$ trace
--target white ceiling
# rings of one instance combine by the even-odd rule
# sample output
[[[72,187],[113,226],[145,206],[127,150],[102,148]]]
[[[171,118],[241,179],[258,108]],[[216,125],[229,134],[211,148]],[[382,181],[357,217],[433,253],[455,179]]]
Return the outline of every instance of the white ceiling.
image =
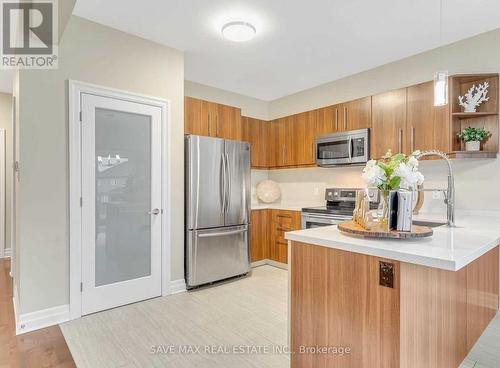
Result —
[[[264,100],[271,100],[434,48],[439,47],[439,0],[433,0],[179,0],[78,0],[73,14],[185,51],[185,79]],[[500,0],[443,0],[443,42],[449,43],[500,27]],[[257,27],[257,37],[250,42],[238,44],[221,39],[220,28],[226,22],[239,19],[251,22]]]
[[[12,94],[13,90],[13,70],[0,70],[0,92]]]

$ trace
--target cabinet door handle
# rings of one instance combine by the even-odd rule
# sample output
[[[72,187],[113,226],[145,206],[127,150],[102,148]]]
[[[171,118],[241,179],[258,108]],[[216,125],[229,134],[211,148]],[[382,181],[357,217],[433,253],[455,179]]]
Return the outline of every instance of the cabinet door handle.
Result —
[[[314,141],[311,145],[311,158],[314,163],[315,157],[315,144]]]
[[[216,118],[216,133],[217,137],[220,137],[219,126],[219,117],[217,113]]]
[[[336,113],[335,117],[336,123],[336,131],[340,130],[339,129],[338,122],[339,115],[338,112],[338,108],[335,109],[335,115]]]
[[[282,214],[278,214],[277,216],[276,214],[276,217],[281,218],[291,218],[291,215]]]
[[[413,153],[415,150],[415,129],[412,125],[411,130],[411,152],[408,153]]]
[[[403,133],[403,129],[399,129],[399,152],[397,153],[402,153],[402,147]]]
[[[212,129],[211,128],[211,117],[210,113],[206,114],[208,115],[208,135],[211,136]]]
[[[347,131],[348,129],[348,128],[347,107],[344,107],[344,130]]]

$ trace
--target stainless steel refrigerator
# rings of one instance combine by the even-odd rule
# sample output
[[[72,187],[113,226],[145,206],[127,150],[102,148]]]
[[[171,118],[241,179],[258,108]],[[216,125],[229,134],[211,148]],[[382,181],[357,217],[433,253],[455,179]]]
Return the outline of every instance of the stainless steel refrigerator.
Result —
[[[243,274],[250,272],[249,232],[250,214],[250,148],[248,143],[209,137],[189,135],[185,137],[186,205],[186,242],[185,257],[186,283],[189,288]]]

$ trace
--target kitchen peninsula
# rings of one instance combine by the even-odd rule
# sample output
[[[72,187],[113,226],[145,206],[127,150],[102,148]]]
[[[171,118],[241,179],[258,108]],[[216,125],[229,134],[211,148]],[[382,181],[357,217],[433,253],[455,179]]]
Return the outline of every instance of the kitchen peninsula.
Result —
[[[461,217],[456,228],[442,226],[434,228],[434,237],[417,240],[380,240],[344,235],[334,226],[285,233],[289,242],[291,350],[297,352],[304,351],[303,346],[350,348],[349,354],[320,354],[300,353],[292,354],[292,367],[352,367],[457,368],[498,310],[499,302],[499,256],[500,232],[495,225],[500,219],[488,217]]]

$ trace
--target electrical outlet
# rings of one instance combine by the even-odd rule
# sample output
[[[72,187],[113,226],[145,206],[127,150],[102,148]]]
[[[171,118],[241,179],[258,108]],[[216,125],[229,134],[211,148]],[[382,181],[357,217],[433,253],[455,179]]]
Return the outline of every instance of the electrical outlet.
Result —
[[[384,287],[393,288],[394,286],[394,265],[395,264],[386,262],[380,261],[379,262],[379,285],[383,286]]]
[[[432,199],[434,200],[438,200],[442,199],[441,194],[441,192],[437,191],[433,191],[432,194]]]
[[[314,190],[314,195],[319,195],[320,191],[321,190],[317,187],[315,187]]]

